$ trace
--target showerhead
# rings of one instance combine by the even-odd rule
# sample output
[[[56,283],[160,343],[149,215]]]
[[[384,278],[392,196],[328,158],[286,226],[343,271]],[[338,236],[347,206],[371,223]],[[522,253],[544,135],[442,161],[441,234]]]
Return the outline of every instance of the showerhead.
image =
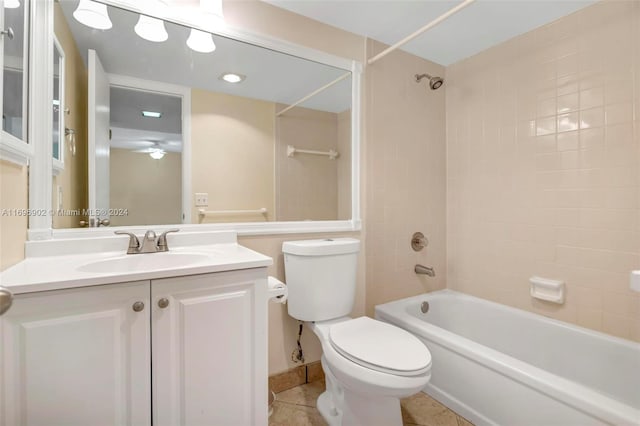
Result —
[[[441,87],[444,82],[444,80],[440,77],[435,76],[431,76],[427,74],[415,74],[416,82],[420,82],[423,78],[428,78],[429,80],[429,86],[432,90],[436,90]]]

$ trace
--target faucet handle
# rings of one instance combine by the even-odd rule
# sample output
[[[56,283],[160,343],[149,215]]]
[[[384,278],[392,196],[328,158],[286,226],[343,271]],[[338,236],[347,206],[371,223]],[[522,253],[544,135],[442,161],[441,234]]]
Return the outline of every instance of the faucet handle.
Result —
[[[127,251],[127,254],[135,254],[139,248],[140,247],[140,243],[136,235],[130,232],[122,231],[114,231],[115,234],[120,235],[127,235],[130,237],[129,244]]]
[[[177,229],[171,229],[164,232],[158,237],[157,247],[157,251],[161,252],[168,251],[169,251],[168,245],[167,242],[167,235],[168,233],[179,232],[179,229],[175,228]]]

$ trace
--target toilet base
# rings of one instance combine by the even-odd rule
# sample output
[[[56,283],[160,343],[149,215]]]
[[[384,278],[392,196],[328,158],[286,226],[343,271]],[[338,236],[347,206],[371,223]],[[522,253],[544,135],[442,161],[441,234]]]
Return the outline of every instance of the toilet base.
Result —
[[[326,391],[321,394],[317,401],[317,408],[326,422],[331,426],[402,426],[402,418],[399,398],[356,393],[339,385],[327,364],[323,354],[321,361],[325,373]]]
[[[317,401],[317,408],[320,413],[329,426],[338,426],[342,425],[342,417],[341,413],[336,410],[332,409],[331,399],[331,395],[328,391],[324,391],[319,397]]]

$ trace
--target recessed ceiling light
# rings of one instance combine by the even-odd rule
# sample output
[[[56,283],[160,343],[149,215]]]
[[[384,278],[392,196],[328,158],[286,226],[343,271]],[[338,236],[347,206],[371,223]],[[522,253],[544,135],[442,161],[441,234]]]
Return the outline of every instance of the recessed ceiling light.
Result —
[[[79,22],[89,27],[102,30],[106,30],[112,28],[112,23],[108,15],[107,7],[105,4],[101,4],[91,0],[80,0],[77,8],[73,13],[74,18]]]
[[[162,117],[162,113],[161,112],[151,111],[141,111],[143,116],[145,117],[152,118],[160,118]]]
[[[220,76],[220,79],[230,83],[237,83],[241,82],[246,79],[246,76],[240,74],[232,73],[225,73]]]

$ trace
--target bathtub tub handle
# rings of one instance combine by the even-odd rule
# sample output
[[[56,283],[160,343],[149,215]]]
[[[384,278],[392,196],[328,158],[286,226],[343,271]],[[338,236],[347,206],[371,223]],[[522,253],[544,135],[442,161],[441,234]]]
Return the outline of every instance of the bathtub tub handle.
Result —
[[[420,251],[429,244],[428,240],[424,235],[423,233],[419,232],[415,232],[412,237],[411,242],[411,246],[414,251]]]

